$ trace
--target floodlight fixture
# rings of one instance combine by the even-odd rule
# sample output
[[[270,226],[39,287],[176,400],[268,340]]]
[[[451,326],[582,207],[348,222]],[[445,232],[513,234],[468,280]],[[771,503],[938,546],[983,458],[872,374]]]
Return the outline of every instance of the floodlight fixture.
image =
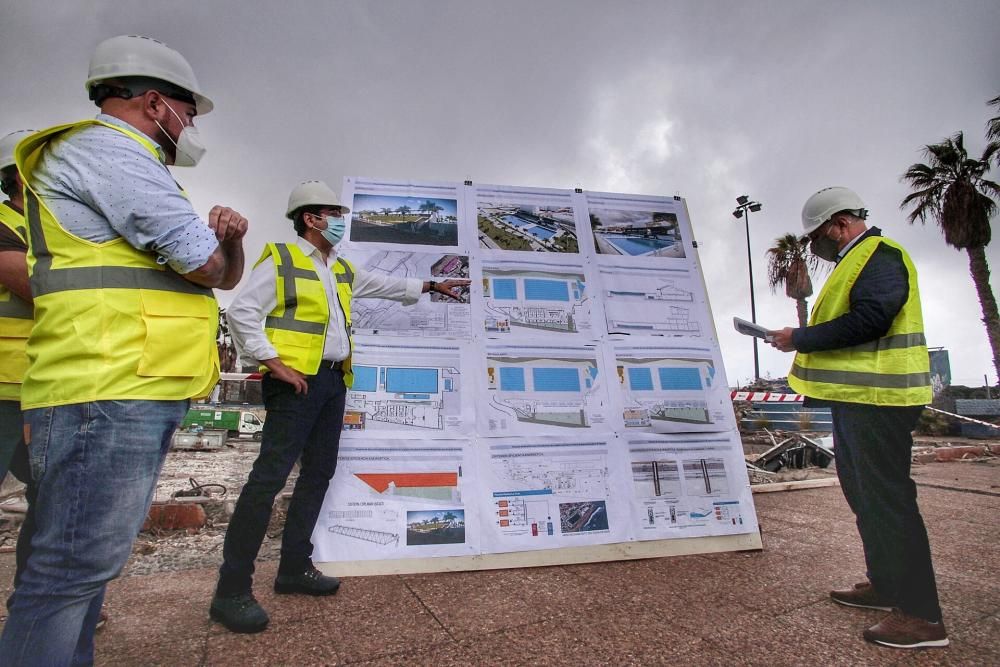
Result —
[[[740,195],[736,199],[738,205],[732,215],[737,219],[743,219],[746,226],[747,248],[751,305],[751,316],[752,322],[756,323],[756,315],[755,294],[753,278],[752,257],[749,229],[749,212],[759,212],[763,206],[758,202],[752,201],[748,195]],[[760,379],[758,342],[756,337],[752,337],[754,360],[754,380]]]

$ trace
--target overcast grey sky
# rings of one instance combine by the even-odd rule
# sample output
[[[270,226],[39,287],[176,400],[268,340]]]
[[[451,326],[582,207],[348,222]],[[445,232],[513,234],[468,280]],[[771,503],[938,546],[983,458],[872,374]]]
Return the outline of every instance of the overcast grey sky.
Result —
[[[908,165],[921,159],[920,147],[963,129],[972,152],[982,151],[984,122],[992,115],[984,101],[1000,94],[1000,3],[993,1],[785,2],[429,1],[331,1],[256,3],[232,0],[156,3],[34,1],[6,4],[0,22],[0,53],[5,91],[0,133],[76,120],[96,113],[83,88],[90,54],[99,41],[118,34],[146,34],[183,52],[217,110],[197,122],[210,151],[197,168],[174,170],[203,215],[216,202],[234,207],[251,219],[246,251],[253,260],[265,241],[295,237],[283,215],[288,192],[299,181],[319,177],[339,189],[344,175],[441,180],[684,196],[689,207],[731,385],[752,375],[751,343],[730,328],[732,315],[750,316],[744,226],[730,216],[736,195],[749,194],[765,207],[750,219],[759,322],[772,327],[795,324],[794,302],[766,289],[764,253],[776,236],[799,229],[801,204],[815,190],[832,184],[853,187],[870,206],[870,222],[907,246],[919,269],[929,345],[949,348],[955,382],[981,385],[984,372],[996,383],[966,255],[946,247],[937,227],[909,227],[897,206],[907,191],[898,179]],[[762,345],[761,374],[784,376],[792,358]],[[997,292],[1000,238],[988,251]]]

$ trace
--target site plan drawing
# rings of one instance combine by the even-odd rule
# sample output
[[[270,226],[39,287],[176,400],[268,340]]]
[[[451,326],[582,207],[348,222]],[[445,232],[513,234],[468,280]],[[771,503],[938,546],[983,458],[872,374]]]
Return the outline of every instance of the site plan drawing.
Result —
[[[689,345],[640,344],[630,340],[613,344],[617,380],[616,387],[624,426],[628,430],[639,430],[661,432],[720,431],[732,429],[735,425],[728,387],[718,381],[716,375],[719,365],[711,348],[696,341],[687,341]]]
[[[563,432],[574,430],[607,430],[609,426],[607,394],[599,370],[597,350],[591,346],[506,345],[489,343],[486,347],[486,396],[479,402],[479,433],[483,435],[540,434]]]
[[[705,435],[649,436],[630,436],[626,438],[630,460],[633,485],[632,524],[637,539],[659,539],[673,535],[711,535],[739,533],[757,529],[749,486],[744,483],[745,467],[739,437],[731,433]]]
[[[426,337],[431,338],[440,337],[466,339],[471,337],[471,312],[469,287],[462,287],[454,289],[461,297],[460,301],[438,293],[424,294],[418,303],[406,306],[394,301],[372,298],[355,298],[352,303],[352,332],[359,334]],[[364,249],[352,249],[350,258],[355,265],[369,271],[396,277],[416,278],[422,280],[469,279],[469,260],[468,255]]]
[[[471,430],[472,398],[461,371],[469,353],[467,343],[438,341],[432,343],[372,336],[356,336],[352,358],[354,381],[347,393],[344,421],[344,439],[369,437],[373,434],[396,432],[406,435],[441,438],[449,434],[461,434]]]
[[[571,191],[565,191],[477,185],[474,191],[478,238],[480,247],[487,250],[568,253],[580,253],[576,218]]]
[[[483,514],[483,547],[498,552],[617,542],[628,538],[627,470],[621,457],[616,457],[608,440],[553,438],[496,438],[483,441],[480,451],[481,506]]]
[[[471,458],[469,440],[388,440],[372,438],[341,443],[338,465],[313,535],[315,558],[328,561],[470,554],[479,551],[478,521],[471,520],[476,511],[474,462]]]
[[[519,334],[556,335],[579,334],[590,335],[592,328],[592,299],[587,290],[587,280],[583,266],[579,262],[511,260],[484,260],[482,266],[482,319],[485,332],[490,337],[504,338]]]

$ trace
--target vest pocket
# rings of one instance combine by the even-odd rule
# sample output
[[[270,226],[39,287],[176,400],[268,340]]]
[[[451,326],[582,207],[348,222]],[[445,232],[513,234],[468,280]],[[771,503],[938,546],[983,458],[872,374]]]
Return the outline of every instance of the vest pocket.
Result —
[[[21,383],[28,367],[28,359],[26,353],[26,336],[0,336],[0,382],[7,383]]]
[[[158,291],[139,290],[142,307],[142,319],[146,330],[142,353],[138,368],[138,375],[144,377],[194,377],[207,374],[211,371],[210,351],[214,341],[207,301],[205,297]]]
[[[0,335],[0,382],[9,383],[17,383],[21,382],[27,370],[28,362],[26,351],[26,344],[33,325],[33,320],[27,319],[4,318],[0,324],[2,331]]]

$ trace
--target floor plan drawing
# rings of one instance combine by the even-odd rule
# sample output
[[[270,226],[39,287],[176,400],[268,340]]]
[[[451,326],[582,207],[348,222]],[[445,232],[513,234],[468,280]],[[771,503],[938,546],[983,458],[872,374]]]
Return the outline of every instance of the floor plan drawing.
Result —
[[[480,427],[484,434],[503,434],[509,432],[536,432],[548,430],[586,429],[606,424],[604,390],[600,382],[597,358],[588,354],[586,349],[561,352],[553,349],[554,354],[546,355],[542,349],[534,348],[542,354],[509,354],[505,348],[489,347],[486,360],[486,386],[488,400],[481,411]]]
[[[592,327],[591,306],[584,273],[581,266],[498,261],[484,263],[482,276],[484,327],[486,334],[495,337],[504,337],[510,334],[574,334],[589,333]]]
[[[467,338],[470,334],[471,317],[469,287],[460,287],[455,290],[460,296],[459,301],[438,293],[423,295],[416,304],[406,305],[391,300],[371,298],[355,298],[352,303],[352,332],[358,334],[409,336],[436,338]],[[469,259],[467,255],[391,251],[351,250],[349,258],[367,271],[390,276],[442,281],[449,279],[469,279]]]
[[[354,381],[347,393],[344,420],[345,437],[360,437],[369,432],[440,433],[462,429],[463,422],[463,385],[461,369],[462,355],[460,347],[425,343],[374,343],[364,338],[356,343],[352,363]]]
[[[663,344],[645,346],[627,343],[615,345],[616,386],[621,403],[622,417],[625,428],[672,432],[724,430],[732,425],[725,404],[729,392],[720,392],[716,380],[717,366],[708,347],[674,347]]]

